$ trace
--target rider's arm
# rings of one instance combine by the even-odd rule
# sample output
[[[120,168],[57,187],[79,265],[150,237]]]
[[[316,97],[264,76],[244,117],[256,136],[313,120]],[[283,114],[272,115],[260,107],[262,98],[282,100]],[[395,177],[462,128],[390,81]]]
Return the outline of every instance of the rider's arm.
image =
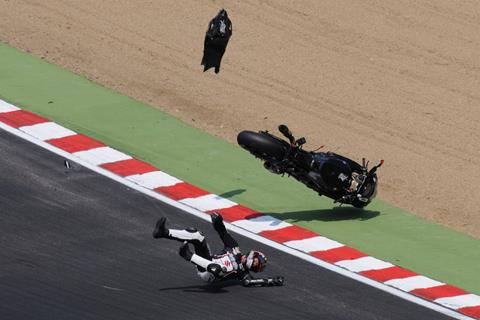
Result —
[[[250,276],[246,277],[242,280],[243,287],[244,286],[249,287],[258,286],[256,287],[275,286],[283,286],[284,284],[284,277],[280,276],[264,278],[254,278]]]

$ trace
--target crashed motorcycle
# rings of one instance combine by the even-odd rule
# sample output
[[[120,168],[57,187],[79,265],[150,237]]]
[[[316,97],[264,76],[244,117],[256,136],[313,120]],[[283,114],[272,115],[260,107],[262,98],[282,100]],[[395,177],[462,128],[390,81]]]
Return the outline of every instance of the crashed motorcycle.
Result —
[[[272,173],[291,176],[319,194],[333,199],[335,203],[348,204],[358,208],[364,208],[376,197],[378,180],[376,170],[384,164],[382,159],[379,164],[368,170],[368,163],[363,159],[361,164],[333,152],[319,152],[303,150],[303,146],[306,142],[305,138],[296,139],[286,125],[280,125],[279,130],[288,141],[288,142],[266,131],[255,132],[251,131],[243,131],[238,134],[237,141],[239,145],[264,162],[264,167]]]

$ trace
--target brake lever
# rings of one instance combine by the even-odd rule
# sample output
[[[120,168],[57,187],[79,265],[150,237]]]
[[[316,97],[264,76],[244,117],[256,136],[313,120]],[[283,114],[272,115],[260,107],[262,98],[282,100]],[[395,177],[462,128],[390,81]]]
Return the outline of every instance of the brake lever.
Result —
[[[377,170],[379,168],[384,164],[384,160],[382,159],[379,164],[375,166],[370,170],[368,174],[371,175],[373,175]]]

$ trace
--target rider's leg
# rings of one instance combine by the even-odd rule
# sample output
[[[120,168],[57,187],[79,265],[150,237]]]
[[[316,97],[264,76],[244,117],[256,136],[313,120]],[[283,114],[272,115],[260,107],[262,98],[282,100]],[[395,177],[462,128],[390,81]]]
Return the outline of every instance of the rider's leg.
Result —
[[[205,259],[211,260],[211,252],[208,244],[204,235],[195,228],[186,228],[188,229],[181,230],[173,229],[169,229],[169,238],[180,241],[186,241],[194,246],[195,254]]]
[[[168,231],[168,238],[179,241],[186,241],[194,243],[195,242],[203,242],[205,239],[204,235],[196,229],[194,228],[187,228],[185,229],[167,229]]]
[[[180,248],[179,253],[184,259],[188,261],[193,263],[197,268],[197,274],[204,280],[210,282],[214,280],[216,275],[220,274],[222,270],[219,264],[213,262],[211,256],[202,256],[198,254],[204,255],[207,252],[209,252],[209,249],[204,240],[205,247],[200,244],[196,245],[195,253],[192,253],[189,248],[189,242],[185,241]]]
[[[180,248],[180,255],[197,266],[198,271],[205,271],[208,264],[211,263],[211,252],[204,235],[195,228],[177,229],[170,229],[166,228],[166,218],[162,217],[157,222],[153,234],[153,238],[166,238],[183,242],[187,242]],[[188,247],[188,243],[194,244],[195,254],[189,253]]]
[[[211,258],[210,256],[206,257],[201,256],[198,254],[196,249],[194,254],[190,250],[188,241],[184,241],[184,242],[180,248],[179,251],[180,256],[184,258],[186,260],[190,262],[191,262],[197,266],[197,271],[200,272],[204,272],[206,271],[208,266],[212,263]],[[203,247],[202,249],[201,247],[202,251],[198,252],[202,254],[205,252]]]
[[[183,242],[186,241],[194,243],[195,242],[202,242],[206,239],[201,232],[194,228],[180,229],[169,229],[165,227],[166,222],[166,218],[162,216],[157,222],[152,235],[155,238],[167,238]]]
[[[216,230],[220,237],[225,247],[232,248],[238,247],[238,243],[237,242],[228,232],[223,222],[223,217],[218,213],[214,212],[211,216],[212,223],[215,230]]]

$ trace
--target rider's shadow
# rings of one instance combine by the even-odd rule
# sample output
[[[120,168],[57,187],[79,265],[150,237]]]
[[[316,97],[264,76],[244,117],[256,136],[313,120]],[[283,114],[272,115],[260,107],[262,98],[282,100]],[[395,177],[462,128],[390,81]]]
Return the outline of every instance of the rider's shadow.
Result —
[[[160,291],[173,291],[180,290],[185,292],[198,293],[209,293],[213,294],[224,293],[230,292],[224,288],[236,285],[239,285],[239,282],[231,280],[232,281],[224,281],[216,283],[210,284],[194,285],[190,286],[176,287],[170,287],[157,289]]]
[[[333,221],[354,220],[365,221],[374,218],[380,215],[379,211],[368,210],[364,209],[360,209],[352,207],[339,207],[341,206],[330,209],[314,210],[292,212],[280,213],[266,213],[282,220],[290,219],[294,222],[301,221],[326,221],[324,222]]]

